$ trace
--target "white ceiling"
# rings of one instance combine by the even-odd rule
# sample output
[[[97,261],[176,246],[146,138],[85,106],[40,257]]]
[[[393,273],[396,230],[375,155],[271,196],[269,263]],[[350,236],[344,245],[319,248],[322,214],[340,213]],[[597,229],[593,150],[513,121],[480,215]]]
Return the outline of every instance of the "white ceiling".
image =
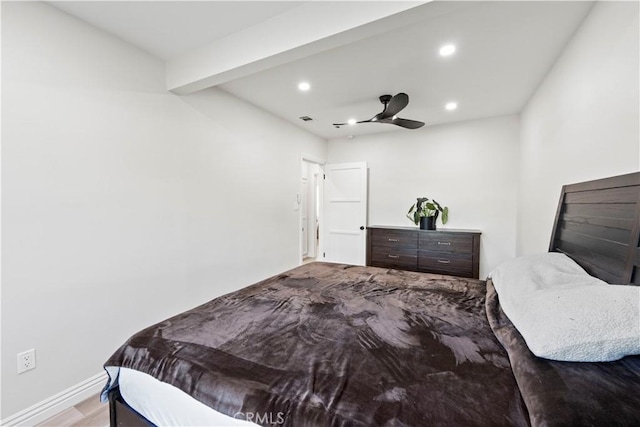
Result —
[[[569,1],[493,2],[467,2],[433,2],[418,7],[437,11],[418,22],[319,53],[224,83],[219,87],[315,134],[328,139],[382,132],[421,132],[383,124],[361,124],[337,129],[331,124],[353,118],[364,121],[382,110],[379,95],[407,92],[411,103],[398,115],[404,118],[425,121],[427,126],[456,121],[519,113],[590,9],[592,2]],[[171,59],[197,47],[257,24],[307,2],[160,2],[90,2],[52,2],[55,6],[127,41],[163,59]],[[456,43],[457,53],[444,59],[438,55],[438,48],[445,43]],[[297,90],[297,83],[303,80],[308,81],[313,88],[305,94]],[[444,111],[444,103],[455,100],[459,106],[456,111]],[[314,121],[302,122],[299,116],[310,116]]]
[[[70,1],[50,1],[48,3],[94,26],[110,33],[164,60],[168,60],[197,47],[259,23],[305,3],[296,1]]]

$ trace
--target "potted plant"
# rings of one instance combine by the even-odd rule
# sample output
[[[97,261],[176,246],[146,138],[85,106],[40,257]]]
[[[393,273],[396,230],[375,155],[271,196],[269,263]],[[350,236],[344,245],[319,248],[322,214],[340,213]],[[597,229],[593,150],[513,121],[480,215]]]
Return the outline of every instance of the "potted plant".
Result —
[[[427,230],[436,230],[436,221],[439,215],[442,214],[441,219],[443,225],[447,223],[448,219],[448,207],[442,207],[437,201],[424,197],[416,199],[418,200],[411,206],[407,214],[408,218],[422,229]]]

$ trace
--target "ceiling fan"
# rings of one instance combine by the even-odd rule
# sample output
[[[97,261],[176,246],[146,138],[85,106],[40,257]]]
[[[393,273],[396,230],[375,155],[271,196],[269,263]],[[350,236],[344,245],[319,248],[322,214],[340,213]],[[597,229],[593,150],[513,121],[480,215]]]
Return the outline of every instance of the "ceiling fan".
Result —
[[[404,93],[399,93],[395,96],[389,95],[383,95],[379,97],[380,102],[384,105],[384,110],[370,119],[353,123],[335,123],[333,124],[337,129],[344,125],[364,123],[381,123],[392,124],[409,129],[416,129],[424,126],[424,122],[406,119],[397,117],[397,114],[408,105],[409,99],[408,95]]]

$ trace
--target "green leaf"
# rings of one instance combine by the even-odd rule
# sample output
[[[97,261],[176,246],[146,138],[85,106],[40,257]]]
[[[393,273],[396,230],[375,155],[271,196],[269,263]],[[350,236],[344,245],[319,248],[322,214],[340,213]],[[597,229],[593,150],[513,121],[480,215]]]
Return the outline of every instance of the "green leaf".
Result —
[[[442,223],[443,225],[447,223],[448,219],[448,215],[449,211],[448,207],[444,207],[442,211]]]

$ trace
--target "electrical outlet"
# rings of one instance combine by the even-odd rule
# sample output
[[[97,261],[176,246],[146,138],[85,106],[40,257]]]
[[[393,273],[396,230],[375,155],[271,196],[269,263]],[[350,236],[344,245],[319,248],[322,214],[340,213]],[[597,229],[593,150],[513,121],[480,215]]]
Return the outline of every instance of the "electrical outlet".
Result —
[[[30,349],[17,355],[17,370],[18,374],[31,370],[36,368],[36,364],[35,349]]]

